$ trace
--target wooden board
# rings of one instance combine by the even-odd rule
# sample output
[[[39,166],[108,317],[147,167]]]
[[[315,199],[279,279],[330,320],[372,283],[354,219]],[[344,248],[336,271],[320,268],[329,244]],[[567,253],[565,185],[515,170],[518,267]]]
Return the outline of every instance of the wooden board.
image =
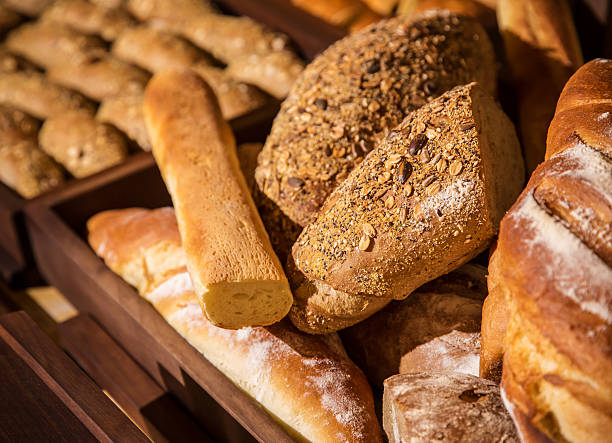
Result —
[[[148,442],[142,433],[62,351],[58,349],[24,312],[17,312],[0,316],[0,371],[3,380],[0,386],[0,441],[63,441]]]
[[[81,183],[27,207],[25,213],[33,250],[40,271],[47,281],[57,287],[81,313],[88,313],[146,370],[159,385],[173,393],[209,431],[215,423],[228,421],[228,416],[216,413],[215,404],[220,405],[258,441],[287,442],[291,440],[276,422],[253,400],[238,388],[180,336],[135,290],[107,268],[85,242],[85,222],[92,215],[103,210],[135,206],[158,207],[170,204],[170,200],[157,169],[152,163],[148,167],[139,167],[130,175],[119,177],[104,176]],[[238,427],[227,424],[222,428],[233,430],[238,435],[212,437],[230,441],[247,441],[252,438]]]

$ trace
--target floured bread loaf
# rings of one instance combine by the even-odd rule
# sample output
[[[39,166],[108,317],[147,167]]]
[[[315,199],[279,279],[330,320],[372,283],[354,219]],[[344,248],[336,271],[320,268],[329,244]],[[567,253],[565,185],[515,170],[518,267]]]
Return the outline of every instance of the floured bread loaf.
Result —
[[[92,115],[95,109],[92,103],[80,94],[50,82],[42,73],[30,71],[28,72],[10,72],[0,73],[0,103],[17,108],[39,119],[45,119],[49,117],[77,110]]]
[[[203,315],[186,267],[187,261],[172,208],[162,208],[157,210],[131,209],[104,212],[92,217],[88,223],[90,244],[112,269],[137,288],[143,297],[151,303],[173,328],[236,384],[261,404],[298,441],[326,442],[330,441],[381,442],[381,431],[375,415],[371,390],[361,372],[346,356],[336,335],[317,337],[301,333],[291,326],[286,320],[269,327],[245,328],[235,331],[214,327]]]
[[[273,324],[283,318],[289,310],[293,300],[283,269],[275,254],[239,167],[234,140],[230,127],[223,119],[213,92],[196,74],[186,71],[170,72],[155,75],[147,87],[145,98],[145,118],[152,142],[154,155],[175,206],[191,275],[205,314],[212,323],[222,327],[235,329],[245,326]]]
[[[479,361],[481,342],[479,332],[463,332],[453,330],[451,333],[437,337],[432,340],[417,347],[402,357],[399,369],[400,373],[436,372],[453,373],[462,373],[475,376],[479,376]]]
[[[470,375],[457,373],[437,374],[418,373],[397,375],[385,380],[385,386],[383,402],[383,425],[390,443],[443,441],[455,443],[480,442],[519,443],[519,439],[510,416],[503,406],[499,388],[495,383]]]
[[[335,305],[343,303],[333,291],[364,297],[402,299],[423,284],[462,265],[487,248],[497,231],[499,222],[520,191],[524,173],[520,149],[513,125],[489,95],[478,84],[473,83],[452,90],[411,114],[377,146],[330,196],[314,221],[303,230],[291,252],[296,266],[308,279],[333,288],[325,298],[325,306],[316,306],[328,311],[330,317]],[[363,312],[360,306],[354,313],[356,320]]]
[[[335,43],[307,67],[282,105],[260,158],[256,179],[260,189],[294,221],[303,226],[314,220],[323,203],[336,186],[362,161],[365,155],[411,112],[452,87],[474,81],[480,82],[485,91],[494,94],[496,79],[492,47],[482,27],[474,20],[443,12],[434,12],[410,18],[402,17],[385,20]]]
[[[65,167],[72,175],[78,178],[87,176],[119,163],[127,156],[127,144],[125,138],[118,130],[111,126],[97,121],[90,116],[77,111],[63,114],[48,118],[42,126],[39,139],[41,147],[44,151]]]

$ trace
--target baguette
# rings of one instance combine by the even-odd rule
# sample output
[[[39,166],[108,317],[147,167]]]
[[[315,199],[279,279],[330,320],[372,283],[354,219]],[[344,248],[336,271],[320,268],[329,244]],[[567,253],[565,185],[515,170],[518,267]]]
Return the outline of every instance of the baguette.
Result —
[[[404,298],[421,285],[466,263],[488,247],[497,232],[499,222],[522,188],[523,167],[519,144],[512,124],[491,97],[476,84],[472,83],[449,91],[411,114],[376,147],[352,173],[330,196],[316,219],[303,230],[292,250],[292,255],[298,269],[309,279],[332,289],[325,299],[328,307],[344,303],[333,291],[364,297],[382,298],[387,300]],[[353,310],[356,321],[363,315],[362,310]]]
[[[582,63],[582,56],[578,39],[569,7],[566,0],[499,0],[497,12],[499,27],[503,38],[507,59],[517,94],[518,128],[526,163],[527,172],[531,174],[537,165],[544,160],[546,148],[546,138],[548,126],[554,114],[556,101],[564,85],[572,74]]]
[[[494,57],[489,40],[481,26],[473,20],[444,12],[435,12],[409,18],[401,17],[382,21],[369,28],[338,41],[319,56],[306,68],[276,118],[259,160],[256,177],[259,188],[294,222],[303,226],[314,220],[323,203],[334,189],[378,142],[410,113],[452,87],[476,80],[491,94],[495,91]]]
[[[268,237],[239,168],[234,139],[228,124],[222,119],[216,99],[209,87],[192,72],[168,72],[155,75],[147,87],[145,98],[145,118],[153,147],[153,153],[174,203],[191,275],[205,315],[214,325],[235,329],[245,326],[268,325],[277,322],[287,314],[292,302],[292,295],[281,265],[272,248]]]
[[[499,239],[489,265],[489,293],[483,312],[481,366],[481,375],[490,376],[503,362],[502,385],[506,401],[524,441],[558,441],[579,442],[608,441],[612,432],[612,361],[610,353],[612,330],[612,137],[610,130],[612,123],[612,61],[599,59],[588,63],[575,73],[562,92],[548,137],[547,160],[537,168],[520,197],[501,222]]]
[[[330,441],[381,442],[381,431],[375,415],[371,391],[362,373],[346,356],[337,336],[317,337],[302,334],[285,321],[269,327],[245,328],[235,331],[215,327],[203,316],[189,276],[185,269],[187,261],[172,208],[163,208],[155,210],[129,209],[101,213],[88,220],[89,240],[94,249],[105,261],[109,267],[135,286],[143,297],[151,303],[176,331],[235,383],[263,406],[298,441],[326,442]]]

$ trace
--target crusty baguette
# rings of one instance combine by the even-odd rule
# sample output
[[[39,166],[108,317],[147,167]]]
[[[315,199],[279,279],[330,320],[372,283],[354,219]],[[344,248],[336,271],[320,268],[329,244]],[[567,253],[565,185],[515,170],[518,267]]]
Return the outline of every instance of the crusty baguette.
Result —
[[[112,126],[97,121],[90,115],[75,111],[51,117],[46,120],[41,129],[39,139],[40,145],[43,150],[61,164],[74,176],[78,178],[84,177],[95,173],[119,163],[127,157],[127,144],[125,136]]]
[[[386,380],[383,401],[383,425],[390,443],[443,441],[457,443],[480,442],[519,443],[519,439],[511,419],[502,402],[499,387],[492,382],[471,375],[458,373],[424,373],[397,375]]]
[[[494,94],[496,83],[493,52],[487,35],[476,21],[446,12],[435,11],[412,17],[399,17],[382,21],[335,43],[308,65],[283,104],[262,152],[256,174],[256,180],[260,188],[293,221],[303,226],[314,220],[323,203],[334,189],[378,142],[410,113],[437,96],[457,85],[478,81],[487,92]]]
[[[57,65],[68,64],[78,64],[91,57],[100,56],[106,52],[104,42],[97,37],[84,35],[65,26],[41,22],[36,22],[24,24],[12,31],[7,37],[5,43],[8,49],[14,53],[20,55],[42,67],[47,68]]]
[[[309,280],[321,282],[335,291],[365,297],[403,299],[421,285],[464,264],[488,247],[497,231],[499,222],[520,191],[523,181],[523,167],[519,144],[512,124],[491,97],[476,84],[472,83],[449,91],[411,114],[381,142],[330,196],[316,219],[303,230],[291,252],[297,267]],[[330,315],[334,305],[344,304],[331,290],[324,300]],[[362,316],[362,311],[356,308],[353,312],[356,319]]]
[[[153,153],[172,197],[189,263],[189,269],[204,312],[213,324],[228,328],[272,324],[284,317],[290,309],[292,297],[283,269],[274,252],[240,170],[231,129],[221,116],[217,101],[211,89],[194,72],[168,72],[155,75],[147,87],[145,98],[145,118],[153,146]]]
[[[547,152],[550,157],[536,169],[520,197],[501,222],[499,238],[489,266],[489,294],[483,312],[481,366],[481,375],[488,376],[500,366],[503,353],[502,385],[507,403],[524,441],[558,441],[581,442],[608,441],[612,432],[612,359],[610,353],[612,333],[612,148],[612,60],[595,60],[580,68],[568,83],[561,95],[549,134]]]
[[[41,20],[68,26],[78,31],[86,34],[97,35],[108,41],[112,41],[125,29],[135,23],[131,17],[124,9],[118,8],[110,9],[85,0],[56,0],[42,15]]]
[[[517,93],[518,127],[526,163],[527,171],[529,175],[545,157],[547,129],[555,110],[555,104],[565,83],[576,69],[583,63],[578,39],[567,0],[499,0],[497,12],[499,26],[504,42],[506,55]]]
[[[154,210],[132,209],[105,212],[92,217],[88,223],[90,243],[107,265],[134,286],[183,337],[235,383],[255,399],[299,441],[325,442],[330,441],[381,442],[381,431],[374,412],[372,393],[362,373],[346,356],[337,336],[317,337],[302,334],[285,321],[269,327],[245,328],[235,331],[215,327],[202,315],[186,266],[187,262],[172,207]]]
[[[17,108],[37,118],[42,119],[76,110],[93,115],[95,109],[92,103],[80,94],[55,84],[48,80],[46,76],[38,72],[30,71],[26,72],[8,72],[0,73],[0,103]]]

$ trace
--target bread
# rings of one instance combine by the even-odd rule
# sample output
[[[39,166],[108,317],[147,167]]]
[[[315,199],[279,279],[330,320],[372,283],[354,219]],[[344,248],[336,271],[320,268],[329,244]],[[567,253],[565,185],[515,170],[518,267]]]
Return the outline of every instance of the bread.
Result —
[[[251,191],[254,187],[254,173],[257,162],[257,157],[263,146],[261,143],[243,143],[237,147],[237,152],[239,163],[247,184],[247,188]]]
[[[502,386],[508,407],[524,441],[569,441],[573,442],[608,441],[612,431],[612,359],[609,354],[612,334],[612,163],[610,159],[612,142],[612,98],[612,61],[599,59],[586,64],[571,79],[561,95],[549,134],[546,161],[536,169],[523,193],[502,221],[498,243],[489,266],[489,295],[483,315],[481,374],[486,375],[503,360]]]
[[[88,0],[92,3],[99,6],[110,9],[115,9],[123,7],[125,2],[124,0]]]
[[[57,0],[45,11],[41,18],[41,20],[68,26],[80,32],[87,34],[97,35],[108,41],[112,41],[125,29],[134,24],[134,20],[131,17],[124,9],[118,8],[110,9],[85,0]]]
[[[4,106],[0,106],[0,181],[13,189],[25,198],[33,198],[62,183],[64,179],[61,169],[44,153],[37,147],[36,138],[38,134],[39,123],[34,119],[18,110]]]
[[[131,94],[122,94],[106,99],[100,105],[96,117],[99,121],[111,124],[120,130],[145,151],[151,151],[152,147],[145,123],[143,106],[144,100],[144,92],[136,92]]]
[[[547,130],[554,113],[556,101],[564,85],[571,75],[583,63],[578,39],[569,7],[566,0],[500,0],[497,11],[499,26],[504,42],[508,64],[515,84],[518,114],[518,128],[523,148],[528,174],[532,172],[538,164],[544,160]]]
[[[17,13],[7,8],[3,5],[0,5],[0,33],[4,33],[18,25],[21,21],[21,16]]]
[[[184,25],[195,18],[214,12],[213,6],[206,0],[126,0],[126,6],[129,12],[141,21],[149,23],[159,29],[163,29],[177,33],[182,29]]]
[[[435,374],[419,373],[397,375],[386,380],[383,402],[383,426],[390,443],[443,441],[450,442],[490,442],[519,443],[519,439],[511,419],[503,405],[498,386],[492,382],[471,375],[458,373]]]
[[[8,72],[25,71],[33,71],[37,69],[35,65],[19,56],[14,55],[8,50],[4,44],[0,44],[0,73]]]
[[[454,86],[478,79],[489,93],[495,90],[495,75],[493,54],[486,34],[475,21],[439,11],[412,18],[401,17],[382,21],[372,27],[336,42],[307,67],[283,104],[262,152],[256,174],[257,185],[293,221],[303,226],[314,220],[322,204],[332,191],[379,141],[412,111]]]
[[[342,27],[348,26],[357,16],[363,10],[363,6],[356,0],[291,0],[294,5],[334,25]]]
[[[382,17],[369,9],[365,8],[360,14],[358,14],[354,21],[350,24],[349,28],[349,32],[352,33],[357,32],[362,29],[382,19]]]
[[[391,15],[399,0],[363,0],[365,4],[369,6],[372,10],[381,15],[386,16]]]
[[[75,89],[88,97],[97,101],[101,101],[121,95],[129,95],[142,92],[149,79],[149,74],[134,66],[123,62],[109,55],[89,59],[79,64],[65,64],[52,66],[47,72],[49,79],[69,88]]]
[[[269,327],[245,328],[235,331],[215,327],[203,316],[189,276],[185,269],[187,262],[181,242],[174,212],[170,207],[154,210],[130,209],[100,213],[88,221],[90,244],[112,269],[138,288],[142,296],[150,302],[177,332],[234,382],[262,405],[298,441],[328,441],[381,442],[381,431],[375,415],[371,391],[361,371],[346,357],[336,336],[316,337],[297,332],[286,320]]]
[[[93,36],[87,36],[63,26],[41,22],[25,23],[11,32],[7,37],[5,43],[8,49],[14,53],[20,55],[42,67],[47,68],[57,65],[72,65],[81,63],[88,58],[102,55],[106,52],[103,41]]]
[[[29,17],[37,17],[49,6],[56,0],[3,0],[3,5],[7,8]]]
[[[171,71],[155,75],[147,87],[145,98],[145,116],[155,158],[174,203],[192,278],[205,315],[214,325],[234,329],[246,326],[274,324],[286,315],[292,303],[292,295],[281,265],[273,251],[268,237],[239,168],[234,139],[228,124],[222,118],[215,96],[208,86],[195,74],[187,71]]]
[[[400,373],[436,372],[469,374],[475,376],[479,376],[479,361],[481,341],[479,332],[464,332],[453,330],[452,332],[435,338],[413,349],[401,358],[399,369]]]
[[[464,264],[488,247],[497,231],[499,222],[520,191],[522,184],[523,168],[520,150],[513,125],[489,95],[473,82],[450,91],[411,114],[381,142],[330,196],[315,220],[304,228],[292,250],[296,266],[309,279],[321,282],[336,291],[364,297],[403,299],[421,285]],[[336,300],[330,293],[324,301],[331,311]]]
[[[5,72],[0,74],[0,104],[11,106],[21,110],[39,119],[44,119],[55,115],[59,115],[69,111],[78,110],[86,113],[93,114],[95,107],[80,94],[64,88],[51,82],[43,75],[37,72]]]
[[[496,9],[490,5],[478,0],[400,0],[397,13],[400,15],[408,15],[436,9],[443,9],[474,18],[488,30],[497,30]]]
[[[482,301],[486,295],[485,270],[474,265],[466,265],[460,269],[426,284],[405,301],[394,302],[368,319],[350,328],[341,331],[341,336],[350,356],[365,372],[375,389],[382,389],[382,384],[385,379],[399,372],[401,358],[416,348],[454,331],[465,333],[474,333],[479,331],[482,305]]]
[[[78,178],[87,176],[119,163],[127,156],[127,146],[125,138],[118,130],[106,124],[98,122],[89,115],[76,111],[49,117],[42,126],[39,138],[40,145],[43,150],[61,164],[74,176]]]

